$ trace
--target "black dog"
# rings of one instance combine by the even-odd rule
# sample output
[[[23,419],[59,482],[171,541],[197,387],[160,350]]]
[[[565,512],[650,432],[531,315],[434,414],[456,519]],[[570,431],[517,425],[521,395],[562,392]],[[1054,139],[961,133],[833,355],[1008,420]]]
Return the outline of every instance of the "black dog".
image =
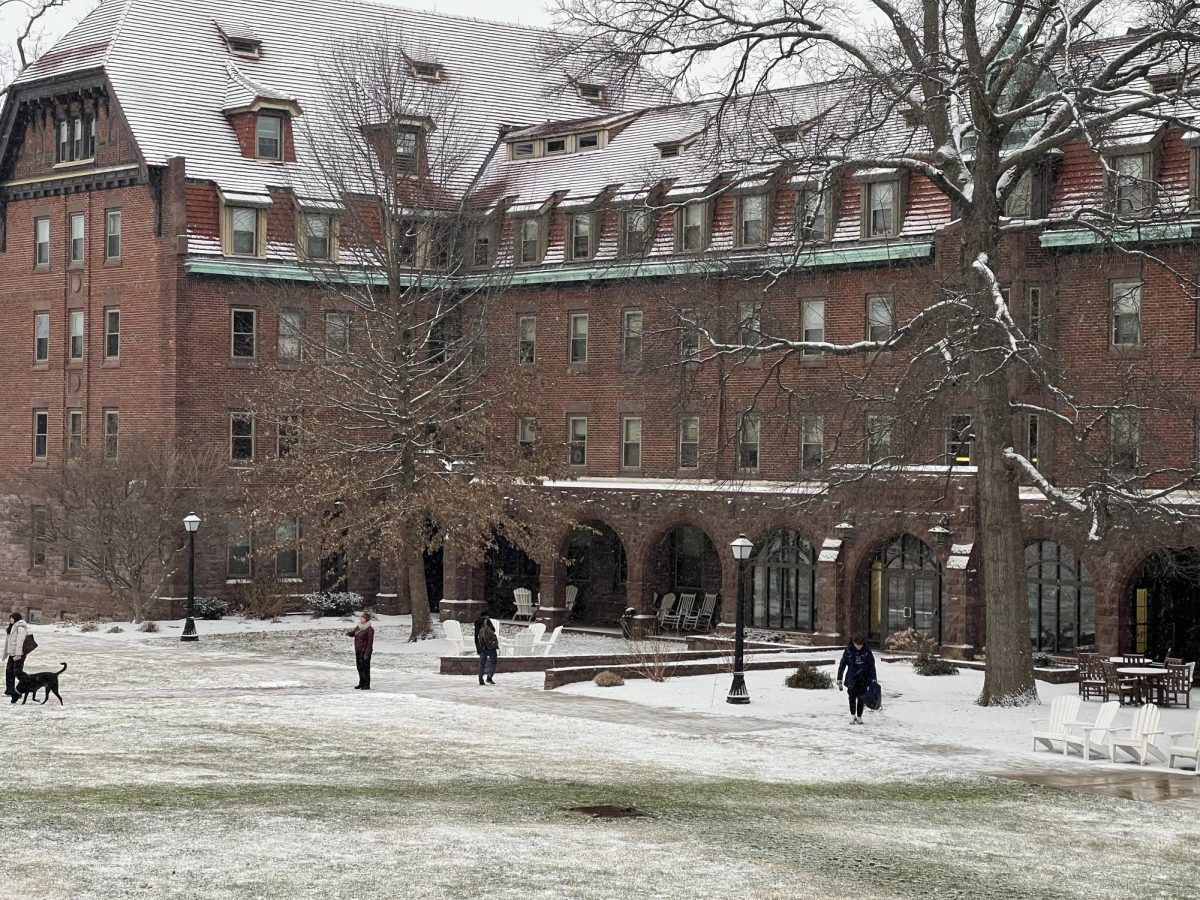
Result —
[[[21,672],[17,673],[17,690],[22,696],[23,705],[32,693],[36,703],[36,693],[44,687],[46,691],[45,697],[41,702],[44,706],[52,692],[59,700],[61,706],[64,703],[58,689],[59,675],[67,669],[65,661],[58,672],[39,672],[35,673]]]

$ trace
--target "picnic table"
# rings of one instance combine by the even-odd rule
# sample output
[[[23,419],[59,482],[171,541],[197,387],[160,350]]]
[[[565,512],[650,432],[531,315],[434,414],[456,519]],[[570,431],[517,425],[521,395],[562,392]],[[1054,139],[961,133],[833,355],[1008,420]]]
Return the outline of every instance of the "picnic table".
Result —
[[[1146,666],[1124,666],[1116,669],[1118,674],[1134,679],[1137,683],[1137,687],[1140,703],[1144,704],[1153,700],[1161,705],[1162,681],[1168,674],[1168,670],[1162,667]]]

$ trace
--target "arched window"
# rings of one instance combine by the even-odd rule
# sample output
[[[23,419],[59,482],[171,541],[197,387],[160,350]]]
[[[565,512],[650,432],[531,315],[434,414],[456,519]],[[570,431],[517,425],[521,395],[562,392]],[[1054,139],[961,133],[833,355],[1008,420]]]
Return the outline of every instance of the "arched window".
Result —
[[[921,540],[911,535],[904,534],[894,538],[876,551],[867,574],[867,592],[869,637],[881,641],[893,633],[912,628],[923,637],[940,640],[941,604],[941,564],[933,550]]]
[[[814,628],[816,575],[812,546],[795,531],[780,529],[770,533],[753,557],[748,614],[750,624],[755,627],[810,631]]]
[[[1095,594],[1091,579],[1082,563],[1070,549],[1052,541],[1036,541],[1025,547],[1025,556],[1029,604],[1031,645],[1034,650],[1052,653],[1073,652],[1082,646],[1086,647],[1095,645]]]

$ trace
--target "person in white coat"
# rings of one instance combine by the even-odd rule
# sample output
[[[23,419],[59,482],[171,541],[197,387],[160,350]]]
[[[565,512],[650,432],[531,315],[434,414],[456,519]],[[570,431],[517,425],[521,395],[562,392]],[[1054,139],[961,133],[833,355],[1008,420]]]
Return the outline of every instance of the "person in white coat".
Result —
[[[28,629],[19,612],[11,612],[4,643],[5,681],[5,694],[11,697],[11,703],[16,703],[19,696],[16,690],[16,675],[23,670],[25,640],[28,635]]]

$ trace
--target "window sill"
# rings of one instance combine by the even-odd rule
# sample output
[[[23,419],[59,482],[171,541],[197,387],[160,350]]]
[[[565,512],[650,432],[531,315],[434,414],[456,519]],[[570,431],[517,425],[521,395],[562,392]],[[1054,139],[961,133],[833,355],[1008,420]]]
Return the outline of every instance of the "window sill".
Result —
[[[118,256],[118,257],[105,258],[104,265],[106,267],[114,267],[112,268],[120,267],[122,263],[122,257]]]
[[[67,169],[95,164],[95,156],[87,158],[63,161],[56,163],[52,167],[53,170],[58,170]]]
[[[70,260],[67,265],[68,270],[80,270],[85,268],[85,260]]]
[[[1122,345],[1118,345],[1110,344],[1109,351],[1109,355],[1114,358],[1141,358],[1144,354],[1144,345],[1140,344]]]
[[[822,354],[816,355],[802,355],[800,363],[802,367],[809,368],[821,368],[828,365],[828,359]]]
[[[51,267],[48,263],[46,264],[41,264],[33,266],[33,274],[43,274],[51,272]]]
[[[569,362],[567,368],[569,374],[588,374],[588,362]]]
[[[107,358],[101,363],[101,367],[105,369],[113,369],[120,368],[121,362],[119,358]]]
[[[40,372],[50,371],[49,361],[44,362],[35,362],[31,367],[31,371]]]
[[[244,577],[227,577],[225,581],[225,585],[247,585],[252,584],[252,579]]]
[[[70,358],[67,363],[67,369],[82,369],[85,365],[85,360],[82,358]]]
[[[250,358],[230,357],[227,364],[231,367],[242,368],[255,368],[258,364],[257,358]]]
[[[36,468],[40,469],[44,468],[48,468],[49,464],[48,458],[38,458],[34,459],[31,459],[30,464],[31,468]]]
[[[303,578],[296,576],[277,576],[277,578],[281,583],[292,584],[303,584]]]

